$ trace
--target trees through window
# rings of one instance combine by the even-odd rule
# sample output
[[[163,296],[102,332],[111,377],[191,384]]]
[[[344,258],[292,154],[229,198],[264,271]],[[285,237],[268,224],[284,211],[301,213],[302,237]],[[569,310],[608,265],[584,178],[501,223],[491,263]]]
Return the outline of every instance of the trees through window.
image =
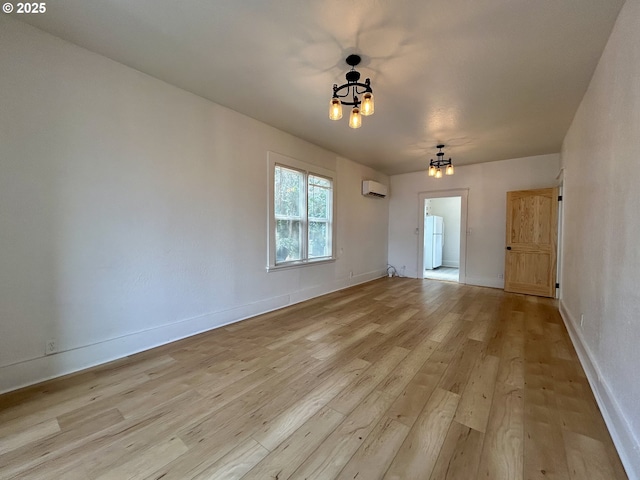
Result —
[[[333,203],[334,197],[333,178],[293,167],[274,163],[273,180],[273,220],[276,227],[272,229],[275,245],[275,261],[271,263],[276,266],[329,259],[333,257]]]

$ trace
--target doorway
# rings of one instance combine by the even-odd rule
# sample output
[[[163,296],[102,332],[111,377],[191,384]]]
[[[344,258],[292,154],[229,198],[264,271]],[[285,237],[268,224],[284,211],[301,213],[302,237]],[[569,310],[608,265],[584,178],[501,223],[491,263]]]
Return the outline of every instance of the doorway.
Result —
[[[419,198],[419,210],[420,214],[418,226],[419,241],[418,266],[419,278],[465,283],[466,236],[467,230],[466,223],[468,190],[464,189],[420,193]]]

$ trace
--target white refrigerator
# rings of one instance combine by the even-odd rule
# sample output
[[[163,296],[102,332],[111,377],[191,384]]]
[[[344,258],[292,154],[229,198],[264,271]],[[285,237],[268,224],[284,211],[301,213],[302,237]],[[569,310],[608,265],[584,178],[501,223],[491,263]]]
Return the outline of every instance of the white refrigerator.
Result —
[[[438,216],[429,215],[425,217],[424,234],[424,269],[428,269],[430,270],[442,266],[443,247],[444,225],[443,218]]]

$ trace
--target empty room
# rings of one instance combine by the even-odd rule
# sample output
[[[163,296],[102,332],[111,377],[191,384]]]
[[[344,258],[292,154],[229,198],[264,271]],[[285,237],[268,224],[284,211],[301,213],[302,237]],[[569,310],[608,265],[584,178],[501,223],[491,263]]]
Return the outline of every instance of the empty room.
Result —
[[[50,0],[28,3],[6,0],[0,15],[0,479],[427,480],[640,479],[640,98],[640,0],[531,0],[281,1]]]

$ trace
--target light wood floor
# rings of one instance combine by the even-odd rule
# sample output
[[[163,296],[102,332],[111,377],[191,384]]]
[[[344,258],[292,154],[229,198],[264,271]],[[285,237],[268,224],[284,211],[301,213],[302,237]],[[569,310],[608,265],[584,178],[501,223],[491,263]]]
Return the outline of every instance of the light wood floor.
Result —
[[[626,477],[553,300],[509,294],[498,290],[425,280],[385,278],[149,351],[106,365],[0,397],[0,478],[50,479],[323,479],[505,479],[622,479]]]

